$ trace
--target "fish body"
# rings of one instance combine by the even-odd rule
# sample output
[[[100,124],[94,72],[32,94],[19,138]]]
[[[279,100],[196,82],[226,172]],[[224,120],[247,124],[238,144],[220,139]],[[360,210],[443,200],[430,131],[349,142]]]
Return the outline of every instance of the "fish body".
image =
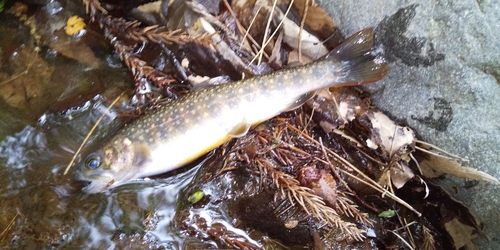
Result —
[[[77,172],[77,179],[91,182],[83,190],[90,193],[101,192],[108,188],[114,187],[130,180],[164,173],[180,167],[198,158],[231,138],[244,135],[251,126],[271,118],[281,113],[298,107],[310,98],[316,90],[328,87],[354,85],[376,81],[387,74],[388,66],[383,62],[369,54],[373,45],[373,29],[366,29],[355,34],[321,60],[299,67],[281,70],[274,73],[225,84],[214,86],[191,92],[180,98],[165,105],[137,120],[120,131],[109,141],[98,150],[85,158]]]

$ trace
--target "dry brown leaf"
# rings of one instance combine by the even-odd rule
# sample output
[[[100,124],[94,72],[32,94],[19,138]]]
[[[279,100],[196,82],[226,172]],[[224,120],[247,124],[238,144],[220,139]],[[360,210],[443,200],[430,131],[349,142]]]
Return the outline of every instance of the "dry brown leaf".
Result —
[[[378,177],[377,183],[381,185],[382,187],[386,188],[390,187],[391,181],[391,177],[390,170],[386,168],[383,171]]]
[[[306,18],[305,22],[308,27],[318,33],[324,32],[324,36],[330,36],[329,32],[332,32],[335,28],[334,22],[326,11],[314,4],[314,0],[294,0],[293,5],[297,9],[299,13],[304,13],[305,5],[307,4],[309,5],[307,9],[308,12]]]
[[[408,166],[403,166],[405,165],[397,164],[399,165],[395,165],[391,166],[390,171],[391,180],[394,186],[398,189],[402,187],[410,180],[414,177],[414,173],[413,172]]]
[[[316,96],[307,102],[305,106],[314,111],[314,115],[320,117],[318,121],[323,130],[328,133],[337,129],[341,129],[346,124],[354,120],[356,116],[364,112],[369,107],[364,103],[350,90],[343,88],[345,89],[324,89],[316,92]]]
[[[12,58],[7,62],[9,71],[14,72],[14,74],[10,75],[4,72],[0,72],[0,97],[9,105],[16,108],[30,108],[30,100],[42,97],[44,92],[43,86],[48,83],[54,70],[49,66],[47,62],[40,57],[37,51],[29,48],[21,48],[16,51],[17,56]]]
[[[453,218],[453,219],[443,224],[447,231],[452,238],[456,249],[462,249],[462,247],[466,246],[466,249],[473,249],[478,250],[478,249],[471,240],[477,237],[477,230],[474,228],[464,224],[460,222],[457,218]]]
[[[372,112],[372,115],[369,115],[372,126],[371,136],[370,140],[384,151],[389,158],[393,159],[394,156],[401,156],[408,153],[409,150],[408,147],[414,144],[415,137],[414,133],[410,128],[397,125],[391,119],[381,112]]]
[[[283,20],[284,42],[294,49],[299,50],[299,39],[301,44],[300,50],[302,54],[314,59],[317,59],[324,55],[328,53],[328,49],[324,46],[321,40],[314,35],[310,33],[305,30],[300,31],[300,26],[291,20],[283,16],[282,15]]]
[[[500,182],[494,177],[488,174],[470,167],[465,167],[455,160],[440,156],[431,154],[427,154],[423,157],[420,157],[421,161],[419,161],[419,164],[424,176],[430,178],[435,178],[444,174],[450,174],[460,178],[466,178],[485,181],[491,182],[496,184],[500,184]]]
[[[49,47],[56,52],[68,58],[73,59],[79,62],[87,67],[93,68],[97,68],[99,65],[99,60],[95,55],[93,51],[86,42],[82,39],[75,39],[71,37],[67,36],[63,30],[58,31],[54,32],[54,36],[58,38],[50,41]]]
[[[319,39],[323,40],[327,39],[328,46],[332,47],[336,47],[339,43],[339,37],[335,31],[335,26],[333,21],[329,14],[324,10],[316,5],[313,0],[293,0],[293,6],[297,11],[299,13],[304,13],[307,3],[307,13],[305,21],[305,28],[310,29],[312,33],[316,34]],[[332,37],[332,32],[334,33]]]

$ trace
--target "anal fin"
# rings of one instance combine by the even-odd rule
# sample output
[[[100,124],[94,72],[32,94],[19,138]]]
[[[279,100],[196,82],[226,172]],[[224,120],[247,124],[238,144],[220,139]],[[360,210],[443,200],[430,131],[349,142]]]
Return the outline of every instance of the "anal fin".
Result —
[[[309,92],[303,95],[297,99],[292,103],[291,103],[289,107],[288,107],[283,111],[291,111],[301,106],[306,102],[312,98],[316,93],[315,91],[311,91],[313,92]]]

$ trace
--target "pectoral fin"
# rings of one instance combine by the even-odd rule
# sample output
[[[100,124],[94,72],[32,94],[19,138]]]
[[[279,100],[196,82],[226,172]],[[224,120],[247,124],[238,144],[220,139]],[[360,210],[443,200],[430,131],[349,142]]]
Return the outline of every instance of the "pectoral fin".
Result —
[[[303,95],[296,100],[292,103],[290,104],[288,108],[283,111],[291,111],[301,106],[306,102],[312,98],[316,93],[314,90],[313,92],[309,92]]]
[[[236,138],[238,138],[244,136],[248,131],[251,126],[251,124],[249,124],[245,121],[247,120],[245,118],[242,122],[233,128],[233,130],[228,133],[231,137]]]
[[[135,145],[134,148],[134,158],[133,162],[134,166],[136,166],[140,167],[145,165],[145,163],[149,161],[151,157],[150,154],[150,153],[147,147],[143,145]]]

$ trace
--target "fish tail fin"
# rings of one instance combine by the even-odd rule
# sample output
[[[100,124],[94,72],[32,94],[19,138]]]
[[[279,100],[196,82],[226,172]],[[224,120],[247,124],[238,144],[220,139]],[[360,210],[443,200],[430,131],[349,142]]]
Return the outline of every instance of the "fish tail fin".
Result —
[[[364,84],[374,82],[380,80],[387,74],[389,67],[382,58],[377,57],[372,54],[374,33],[373,28],[367,28],[356,33],[350,37],[328,54],[325,59],[334,61],[338,67],[340,62],[340,66],[336,74],[338,73],[337,86],[350,86]]]

